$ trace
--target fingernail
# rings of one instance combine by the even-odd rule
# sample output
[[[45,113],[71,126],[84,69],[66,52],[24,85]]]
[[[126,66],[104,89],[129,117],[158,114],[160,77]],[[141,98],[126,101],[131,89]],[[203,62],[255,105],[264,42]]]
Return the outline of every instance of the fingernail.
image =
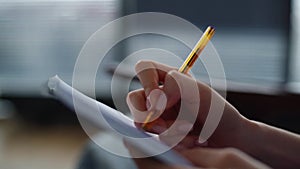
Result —
[[[177,128],[178,131],[181,132],[188,132],[192,129],[193,125],[194,124],[188,123],[184,123],[186,124],[179,125]]]
[[[151,106],[150,97],[148,96],[146,100],[146,107],[148,111],[150,110]]]
[[[157,111],[163,111],[165,109],[167,100],[166,96],[162,91],[159,95],[159,96],[156,103],[155,108]]]
[[[146,101],[146,107],[148,111],[153,110],[160,112],[161,112],[165,109],[167,102],[167,98],[163,91],[159,89],[154,89],[147,98]]]

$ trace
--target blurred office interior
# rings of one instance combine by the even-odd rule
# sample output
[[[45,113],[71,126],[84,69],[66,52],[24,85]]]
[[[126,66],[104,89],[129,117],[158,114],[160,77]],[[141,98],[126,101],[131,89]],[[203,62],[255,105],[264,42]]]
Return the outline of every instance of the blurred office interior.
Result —
[[[213,25],[217,29],[212,41],[219,54],[225,69],[227,84],[227,98],[242,114],[251,119],[259,120],[300,134],[300,110],[297,106],[300,100],[300,0],[249,0],[245,1],[233,0],[193,0],[189,1],[171,0],[160,1],[156,0],[147,1],[129,0],[19,0],[0,0],[0,133],[0,154],[0,168],[39,168],[51,165],[56,162],[57,168],[75,168],[88,138],[81,129],[75,114],[59,102],[47,96],[45,86],[48,78],[57,74],[71,85],[73,71],[76,60],[84,44],[93,33],[109,22],[122,16],[139,12],[162,12],[175,15],[187,20],[203,30],[209,25]],[[184,59],[190,51],[185,45],[171,38],[153,34],[144,34],[128,38],[120,42],[108,52],[99,68],[96,79],[96,89],[97,99],[113,107],[110,90],[112,73],[118,64],[130,54],[143,48],[158,48],[168,50]],[[208,77],[203,66],[193,68],[199,80],[207,81]],[[120,31],[126,31],[126,22],[123,27],[115,30],[114,34],[108,34],[106,38],[111,38]],[[139,87],[138,82],[133,80],[132,89]],[[82,74],[83,79],[89,74]],[[133,66],[129,61],[128,66]],[[121,75],[126,78],[126,73]]]

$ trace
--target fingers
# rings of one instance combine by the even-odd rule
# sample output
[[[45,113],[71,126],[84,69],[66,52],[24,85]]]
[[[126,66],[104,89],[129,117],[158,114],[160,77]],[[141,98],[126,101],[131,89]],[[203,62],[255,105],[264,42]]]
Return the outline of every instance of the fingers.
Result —
[[[140,115],[134,112],[145,111],[147,110],[146,105],[146,100],[145,93],[143,89],[138,89],[140,90],[136,90],[128,93],[127,96],[126,100],[129,107],[130,111],[134,113],[133,115]]]
[[[172,67],[162,64],[152,61],[148,61],[142,60],[144,61],[140,61],[136,64],[135,69],[138,77],[145,91],[146,96],[148,96],[153,89],[158,89],[159,87],[159,83],[164,81],[165,76],[169,71],[173,70],[177,70],[176,68]]]
[[[216,149],[210,148],[193,148],[195,149],[185,150],[180,153],[184,156],[197,166],[205,167],[222,168],[232,168],[251,169],[256,168],[265,169],[269,168],[269,167],[259,161],[258,161],[241,151],[237,149],[231,148]]]
[[[172,106],[181,98],[182,100],[183,97],[190,102],[199,102],[199,97],[195,96],[198,92],[197,84],[196,80],[184,74],[178,72],[176,68],[172,67],[166,65],[151,61],[139,61],[136,65],[136,69],[137,75],[144,89],[146,100],[151,93],[151,92],[156,89],[160,90],[159,84],[163,82],[163,87],[162,89],[164,93],[161,96],[166,95],[167,99],[167,108]],[[146,102],[147,105],[150,101]]]
[[[140,127],[142,122],[143,124],[147,118],[147,124],[142,127],[150,132],[159,133],[165,131],[166,127],[165,121],[173,120],[176,124],[176,119],[184,120],[197,125],[196,129],[193,131],[193,135],[199,134],[210,107],[211,89],[207,86],[184,74],[180,73],[173,68],[155,62],[147,61],[140,61],[136,66],[139,78],[144,88],[144,90],[135,91],[128,94],[127,103],[134,117],[137,126]],[[176,133],[176,130],[171,128],[169,133]],[[159,83],[163,84],[160,88]],[[201,102],[199,101],[201,96]],[[199,111],[201,115],[198,115]]]
[[[139,128],[141,128],[142,125],[150,112],[150,111],[147,110],[145,93],[144,90],[140,89],[140,90],[133,91],[128,94],[126,100],[129,108],[133,116],[135,123],[135,125]],[[148,128],[146,128],[147,131],[152,132],[157,134],[163,132],[165,129],[166,131],[167,126],[164,121],[160,117],[159,119],[160,114],[154,114],[150,122],[153,123],[154,127]],[[154,124],[155,122],[155,126]]]
[[[167,97],[163,91],[159,88],[159,84],[164,82],[166,74],[171,70],[175,70],[175,68],[164,65],[156,62],[150,61],[141,61],[136,64],[136,69],[137,75],[144,89],[145,99],[139,96],[144,96],[140,93],[132,93],[129,95],[132,99],[135,95],[139,97],[137,99],[143,99],[143,101],[134,100],[136,101],[134,103],[130,104],[131,99],[127,99],[127,102],[131,111],[134,115],[135,119],[135,121],[139,123],[143,123],[147,118],[147,122],[151,122],[155,120],[163,113],[166,108],[167,102]],[[146,111],[140,112],[142,111],[136,111],[139,109],[133,108],[136,106],[143,109],[142,110],[146,107]],[[145,107],[142,107],[136,104],[144,104]],[[140,103],[144,101],[146,103]],[[148,116],[149,112],[151,114]]]
[[[199,104],[200,101],[199,96],[199,92],[198,83],[195,79],[188,76],[184,74],[174,70],[173,70],[169,72],[168,73],[165,78],[165,82],[163,88],[163,90],[166,94],[168,98],[168,104],[173,104],[171,103],[180,99],[184,101],[185,101],[185,103],[195,104]]]
[[[193,127],[193,124],[187,121],[179,119],[174,122],[174,117],[173,120],[167,120],[169,119],[163,117],[159,117],[154,121],[147,124],[147,128],[143,128],[148,131],[156,134],[160,134],[160,139],[167,144],[171,146],[173,146],[177,145],[176,147],[177,149],[186,148],[190,148],[195,146],[195,142],[198,138],[196,136],[190,137],[186,137]],[[149,112],[144,109],[146,109],[145,102],[145,95],[143,91],[144,90],[137,90],[129,93],[127,98],[127,102],[132,113],[137,127],[141,128],[141,126],[147,116]],[[167,114],[177,114],[177,112],[176,112],[168,110],[164,112]],[[181,143],[178,145],[176,144]]]
[[[197,94],[199,93],[197,85],[197,81],[190,77],[178,72],[172,68],[158,63],[147,61],[142,61],[137,64],[136,68],[140,79],[143,86],[144,86],[144,90],[139,90],[128,93],[127,102],[128,106],[134,117],[134,122],[141,123],[145,122],[145,119],[149,119],[148,121],[151,122],[155,120],[160,122],[159,124],[154,126],[159,130],[162,131],[166,126],[159,118],[166,120],[173,120],[177,118],[178,114],[178,109],[180,105],[181,111],[186,113],[180,115],[179,119],[183,119],[189,117],[193,123],[196,119],[199,106],[199,97]],[[163,86],[159,89],[158,82],[163,83]],[[191,112],[187,117],[186,114],[192,111],[195,115],[191,116]],[[150,112],[151,114],[150,119],[147,117]],[[181,100],[180,104],[178,102]]]

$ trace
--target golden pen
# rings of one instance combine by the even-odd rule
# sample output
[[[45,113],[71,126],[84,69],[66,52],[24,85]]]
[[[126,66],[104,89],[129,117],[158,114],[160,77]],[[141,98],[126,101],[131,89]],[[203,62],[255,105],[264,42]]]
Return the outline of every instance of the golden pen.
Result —
[[[179,69],[179,72],[187,74],[189,70],[190,70],[197,59],[211,38],[214,34],[215,30],[213,27],[209,26],[208,27],[205,32],[204,32],[202,36],[193,49],[186,59],[182,65]]]
[[[195,62],[207,44],[214,34],[215,33],[215,29],[211,26],[208,26],[198,42],[197,42],[195,46],[186,59],[178,71],[182,73],[187,74],[192,67]],[[147,124],[148,124],[150,119],[154,113],[155,112],[151,111],[146,118],[143,124],[142,123],[142,128],[145,129],[152,126],[148,126],[147,128]]]

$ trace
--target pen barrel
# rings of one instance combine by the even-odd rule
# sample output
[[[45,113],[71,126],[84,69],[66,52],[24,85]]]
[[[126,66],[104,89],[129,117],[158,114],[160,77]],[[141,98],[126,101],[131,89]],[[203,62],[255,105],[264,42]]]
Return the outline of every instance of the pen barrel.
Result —
[[[178,71],[182,73],[187,74],[192,67],[195,62],[211,38],[214,34],[215,30],[213,27],[209,26],[203,34],[200,39],[196,44],[195,46],[184,62],[182,66],[180,67]],[[150,112],[146,118],[143,124],[142,123],[142,128],[146,130],[149,129],[151,129],[152,125],[156,122],[150,122],[149,123],[150,119],[154,113],[155,112]]]
[[[213,27],[209,26],[203,34],[200,39],[196,44],[195,46],[184,62],[182,66],[179,68],[179,72],[184,73],[184,74],[188,73],[199,56],[200,54],[203,50],[211,38],[214,34],[215,30]]]

